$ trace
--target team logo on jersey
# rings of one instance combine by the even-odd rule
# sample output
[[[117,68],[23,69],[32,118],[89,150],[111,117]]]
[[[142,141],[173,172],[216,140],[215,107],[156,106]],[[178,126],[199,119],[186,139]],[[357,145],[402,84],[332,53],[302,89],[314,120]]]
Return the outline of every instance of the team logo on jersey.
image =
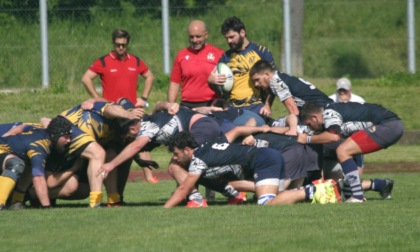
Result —
[[[213,53],[209,53],[207,56],[207,60],[209,60],[214,61],[215,57]]]
[[[187,56],[186,54],[185,59],[188,60],[190,56],[188,54]]]

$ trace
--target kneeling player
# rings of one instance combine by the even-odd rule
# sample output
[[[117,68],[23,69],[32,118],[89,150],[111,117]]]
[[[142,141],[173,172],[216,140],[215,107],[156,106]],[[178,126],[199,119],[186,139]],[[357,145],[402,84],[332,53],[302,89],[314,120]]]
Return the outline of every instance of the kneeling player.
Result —
[[[225,134],[198,147],[194,139],[189,133],[183,132],[177,134],[171,143],[170,149],[173,153],[173,159],[181,163],[190,163],[188,176],[179,186],[164,206],[166,208],[172,207],[178,204],[193,190],[194,186],[200,177],[206,177],[207,174],[217,174],[221,175],[226,172],[235,172],[228,169],[243,169],[244,174],[248,174],[252,176],[255,184],[255,189],[258,200],[258,204],[265,205],[290,204],[315,198],[315,202],[324,203],[338,202],[332,184],[328,184],[310,185],[304,189],[298,190],[284,191],[284,162],[280,153],[274,149],[266,148],[257,148],[230,143],[240,135],[245,135],[255,133],[255,127],[247,127],[243,126],[234,128]]]

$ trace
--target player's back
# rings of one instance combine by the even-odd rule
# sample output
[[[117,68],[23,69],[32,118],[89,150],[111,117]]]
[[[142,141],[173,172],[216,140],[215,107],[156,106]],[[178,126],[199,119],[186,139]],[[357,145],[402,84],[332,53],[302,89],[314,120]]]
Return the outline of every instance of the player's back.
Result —
[[[310,102],[314,102],[320,105],[325,106],[329,104],[335,102],[321,91],[318,89],[311,83],[299,78],[281,72],[277,72],[279,77],[289,88],[291,94],[295,99],[298,107],[304,106],[304,103]]]
[[[371,122],[376,125],[388,121],[395,120],[399,120],[399,117],[393,112],[385,108],[378,104],[366,103],[362,104],[354,102],[349,102],[345,103],[334,103],[329,105],[326,109],[324,113],[328,113],[328,109],[331,109],[337,112],[341,117],[343,122],[350,122],[354,121],[359,122]]]
[[[0,153],[12,153],[24,160],[28,160],[28,155],[35,155],[38,153],[50,153],[50,146],[51,142],[47,133],[45,129],[34,129],[36,130],[29,131],[19,134],[6,137],[0,137]]]
[[[106,107],[112,103],[96,102],[93,109],[89,110],[85,110],[79,105],[72,108],[59,114],[69,120],[72,124],[91,136],[96,139],[96,141],[103,143],[110,141],[114,137],[116,125],[116,121],[110,119],[106,119],[104,115],[104,111]]]

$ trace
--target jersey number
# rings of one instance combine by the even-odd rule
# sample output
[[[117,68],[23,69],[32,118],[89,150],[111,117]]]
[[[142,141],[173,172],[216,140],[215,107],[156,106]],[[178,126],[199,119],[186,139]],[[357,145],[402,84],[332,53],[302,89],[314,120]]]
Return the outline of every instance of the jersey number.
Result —
[[[219,150],[224,150],[228,148],[229,144],[230,143],[225,143],[217,144],[218,143],[212,145],[213,150],[214,149]]]

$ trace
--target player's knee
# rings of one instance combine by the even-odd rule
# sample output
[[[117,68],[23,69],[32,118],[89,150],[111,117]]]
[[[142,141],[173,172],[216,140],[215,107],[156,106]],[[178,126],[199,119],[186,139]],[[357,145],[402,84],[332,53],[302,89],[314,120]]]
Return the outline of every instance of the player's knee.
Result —
[[[95,142],[94,144],[93,142],[89,149],[90,151],[90,159],[92,160],[105,161],[106,153],[105,151],[99,144]]]
[[[178,173],[184,173],[186,172],[188,168],[184,166],[172,159],[169,164],[168,167],[168,172],[173,176],[174,176]]]
[[[341,144],[337,147],[336,152],[337,158],[342,162],[343,159],[347,159],[348,157],[353,155],[352,150],[345,144]]]
[[[3,172],[2,176],[8,177],[14,180],[15,181],[19,180],[19,179],[25,168],[25,164],[23,160],[19,158],[15,157],[14,157],[6,160],[5,166],[6,166],[4,171]]]
[[[172,162],[170,164],[169,162],[168,168],[168,172],[172,175],[177,172],[180,168],[178,165]]]
[[[74,176],[72,176],[65,184],[62,191],[60,191],[60,196],[67,197],[71,196],[71,195],[77,191],[79,184],[78,179]]]

